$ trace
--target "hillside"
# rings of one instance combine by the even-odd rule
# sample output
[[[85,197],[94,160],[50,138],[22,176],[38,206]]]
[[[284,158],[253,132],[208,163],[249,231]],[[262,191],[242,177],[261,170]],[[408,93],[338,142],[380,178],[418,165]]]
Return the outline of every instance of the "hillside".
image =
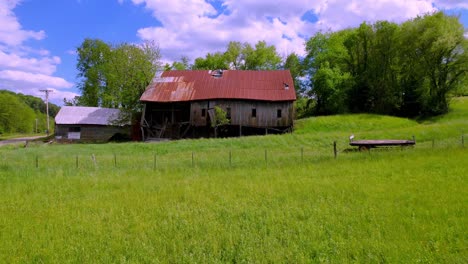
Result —
[[[418,122],[405,119],[372,115],[355,115],[320,117],[298,120],[294,134],[221,139],[184,140],[154,144],[143,143],[52,145],[9,146],[0,148],[0,256],[7,263],[45,262],[50,263],[75,262],[83,263],[148,262],[171,263],[269,262],[274,263],[376,263],[463,263],[468,257],[466,246],[468,242],[468,194],[468,147],[462,145],[462,132],[468,131],[468,98],[458,98],[452,104],[453,108],[448,115]],[[349,151],[348,138],[351,133],[357,138],[416,138],[417,144],[412,148],[394,148],[365,152]],[[333,158],[332,141],[338,141],[338,158]]]
[[[36,97],[19,93],[18,94],[7,90],[0,90],[0,135],[5,134],[27,134],[38,133],[42,133],[47,129],[46,112],[46,105],[41,98]],[[53,130],[53,119],[59,110],[58,106],[52,103],[49,103],[49,115],[51,118],[51,130]],[[36,119],[37,121],[37,128],[36,125]]]

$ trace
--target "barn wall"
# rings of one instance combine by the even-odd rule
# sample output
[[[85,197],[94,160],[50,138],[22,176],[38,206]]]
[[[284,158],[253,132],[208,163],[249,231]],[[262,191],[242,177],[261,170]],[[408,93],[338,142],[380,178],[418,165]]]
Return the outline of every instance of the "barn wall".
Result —
[[[204,126],[208,125],[209,119],[208,111],[216,106],[220,107],[226,111],[229,107],[231,110],[231,125],[238,125],[256,127],[290,127],[293,123],[293,102],[277,102],[249,101],[216,100],[214,101],[200,101],[192,102],[191,107],[191,124],[195,126]],[[256,117],[252,117],[252,109],[256,109]],[[278,110],[281,110],[281,117],[277,117]],[[205,110],[205,116],[202,115]]]
[[[118,133],[128,135],[130,135],[130,128],[127,126],[124,127],[114,126],[86,125],[63,125],[57,124],[55,129],[55,134],[56,138],[65,140],[69,140],[68,136],[70,127],[80,127],[80,139],[75,141],[91,141],[102,142],[107,141],[114,135]]]

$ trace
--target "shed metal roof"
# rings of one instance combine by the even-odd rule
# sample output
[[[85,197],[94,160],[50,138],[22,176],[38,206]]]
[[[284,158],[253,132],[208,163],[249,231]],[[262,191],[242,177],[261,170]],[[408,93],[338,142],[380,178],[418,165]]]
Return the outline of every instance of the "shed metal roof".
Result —
[[[80,125],[78,124],[97,125],[114,125],[113,122],[117,120],[120,113],[119,109],[104,108],[96,107],[70,106],[63,106],[57,114],[55,118],[55,124],[62,124],[67,125],[73,124]]]
[[[165,71],[159,78],[155,78],[140,98],[141,101],[150,102],[172,102],[191,101],[213,99],[236,99],[270,101],[295,101],[296,97],[293,80],[289,70],[257,71],[223,70],[221,77],[217,76],[218,71],[198,70],[191,70],[179,71]]]

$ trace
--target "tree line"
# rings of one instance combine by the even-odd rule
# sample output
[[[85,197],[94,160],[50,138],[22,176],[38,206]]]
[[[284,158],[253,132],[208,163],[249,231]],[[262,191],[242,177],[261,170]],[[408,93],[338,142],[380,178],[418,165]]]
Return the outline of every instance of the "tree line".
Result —
[[[5,90],[0,90],[0,134],[7,133],[25,133],[44,132],[47,128],[46,105],[42,99],[34,96],[26,95]],[[49,103],[49,116],[53,118],[59,112],[59,107],[53,103]]]
[[[140,110],[139,98],[153,78],[157,70],[213,70],[217,69],[260,70],[289,69],[293,77],[298,98],[296,105],[298,116],[321,115],[360,112],[395,115],[411,117],[436,115],[446,113],[449,108],[449,96],[456,93],[467,93],[468,49],[468,42],[463,35],[463,26],[457,17],[438,12],[418,17],[400,24],[382,21],[371,24],[364,22],[359,27],[333,32],[318,32],[305,43],[306,56],[302,57],[294,53],[282,58],[274,47],[261,40],[254,45],[233,41],[229,42],[225,50],[206,54],[206,56],[197,58],[191,64],[189,58],[185,56],[171,64],[162,65],[160,61],[161,56],[157,45],[145,43],[141,46],[130,44],[112,45],[97,39],[86,39],[78,49],[78,62],[77,67],[79,72],[81,96],[69,104],[123,108],[134,115]]]

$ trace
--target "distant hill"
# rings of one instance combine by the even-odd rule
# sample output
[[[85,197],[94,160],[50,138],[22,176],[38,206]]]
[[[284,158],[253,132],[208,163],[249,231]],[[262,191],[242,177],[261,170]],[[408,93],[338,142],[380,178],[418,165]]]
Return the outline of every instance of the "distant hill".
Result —
[[[36,133],[34,132],[43,133],[47,128],[46,105],[41,98],[35,97],[30,95],[26,95],[5,90],[0,90],[0,134],[9,133]],[[49,103],[50,126],[52,131],[54,124],[53,119],[59,110],[61,108],[55,104]]]

